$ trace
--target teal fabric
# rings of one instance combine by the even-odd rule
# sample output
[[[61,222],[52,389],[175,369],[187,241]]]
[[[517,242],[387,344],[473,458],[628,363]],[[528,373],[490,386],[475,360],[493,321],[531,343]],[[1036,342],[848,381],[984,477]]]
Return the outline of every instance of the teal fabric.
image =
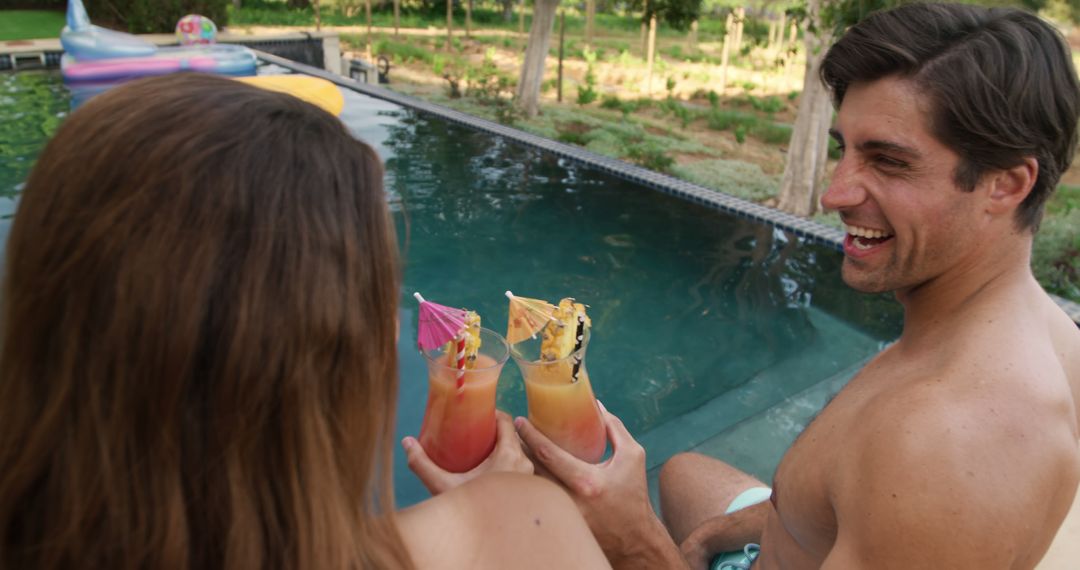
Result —
[[[713,570],[748,569],[757,557],[760,550],[759,546],[755,544],[749,544],[740,551],[721,553],[714,558],[710,567]],[[742,492],[731,502],[724,514],[730,514],[739,510],[758,504],[767,500],[771,497],[771,489],[767,487],[753,487]]]

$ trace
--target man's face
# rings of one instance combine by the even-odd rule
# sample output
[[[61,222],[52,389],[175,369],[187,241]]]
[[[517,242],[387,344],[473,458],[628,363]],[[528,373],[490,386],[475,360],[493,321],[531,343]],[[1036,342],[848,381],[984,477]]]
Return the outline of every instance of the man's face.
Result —
[[[976,193],[966,192],[955,186],[953,176],[960,157],[931,135],[928,103],[909,80],[887,78],[869,83],[851,84],[839,109],[833,135],[845,150],[822,200],[823,207],[839,212],[846,228],[842,276],[848,285],[863,292],[908,291],[951,271],[962,271],[977,247],[979,211]]]

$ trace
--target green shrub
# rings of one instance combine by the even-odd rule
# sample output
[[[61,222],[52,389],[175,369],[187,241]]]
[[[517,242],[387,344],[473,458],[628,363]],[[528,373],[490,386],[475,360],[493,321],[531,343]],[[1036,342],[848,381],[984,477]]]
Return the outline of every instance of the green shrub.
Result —
[[[734,131],[734,135],[738,143],[741,144],[745,142],[747,132],[747,128],[745,124],[740,124],[735,127]]]
[[[1048,207],[1048,211],[1035,238],[1032,253],[1032,268],[1035,275],[1046,290],[1076,302],[1080,302],[1080,208],[1052,211]]]
[[[717,109],[719,105],[720,99],[718,94],[714,90],[710,90],[707,95],[708,100],[710,105],[713,109]]]
[[[85,0],[84,4],[92,20],[111,22],[124,25],[130,33],[174,33],[178,20],[186,15],[194,13],[210,18],[220,29],[229,23],[228,0],[172,0],[165,2],[158,0]]]
[[[793,130],[790,125],[768,121],[759,121],[750,128],[750,133],[756,138],[767,143],[777,145],[785,145],[789,142]]]
[[[645,168],[659,172],[668,172],[674,164],[674,159],[669,156],[658,146],[654,144],[645,142],[628,145],[626,148],[626,157],[631,161]]]
[[[598,55],[587,47],[583,51],[583,56],[587,64],[584,87],[579,87],[577,97],[577,101],[579,105],[587,105],[595,101],[599,97],[596,87],[596,80],[594,70],[594,66]]]
[[[611,110],[623,110],[624,105],[617,95],[612,94],[608,95],[604,95],[600,104],[601,108]]]

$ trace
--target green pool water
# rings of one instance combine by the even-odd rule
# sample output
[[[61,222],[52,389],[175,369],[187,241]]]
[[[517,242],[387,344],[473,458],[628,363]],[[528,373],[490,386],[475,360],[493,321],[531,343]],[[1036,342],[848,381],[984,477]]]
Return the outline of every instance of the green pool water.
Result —
[[[658,466],[673,453],[690,449],[717,455],[769,481],[779,455],[854,369],[899,333],[899,307],[886,297],[855,295],[839,280],[840,253],[764,225],[745,221],[483,133],[349,91],[342,119],[358,137],[374,145],[385,161],[387,188],[406,264],[401,299],[401,382],[397,435],[418,435],[427,393],[425,365],[415,348],[416,307],[413,290],[436,302],[477,310],[488,327],[505,332],[508,306],[503,291],[555,301],[569,295],[589,305],[594,328],[586,362],[596,394],[646,446],[653,483]],[[13,144],[1,130],[0,188],[16,188],[50,128],[63,117],[63,94],[38,84],[29,95],[44,127],[26,124]],[[520,375],[509,361],[499,382],[498,405],[514,415],[527,412]],[[399,505],[411,504],[428,496],[395,450],[396,489]],[[7,144],[23,150],[23,160],[8,159]],[[41,74],[40,83],[58,85],[56,74]]]

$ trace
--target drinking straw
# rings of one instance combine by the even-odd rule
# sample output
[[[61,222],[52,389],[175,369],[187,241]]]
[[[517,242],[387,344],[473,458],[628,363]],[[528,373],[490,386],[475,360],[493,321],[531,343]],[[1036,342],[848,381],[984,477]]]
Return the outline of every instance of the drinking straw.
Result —
[[[466,360],[465,356],[466,350],[466,338],[467,332],[463,330],[456,340],[457,352],[456,366],[457,370],[456,382],[456,386],[459,392],[463,389],[464,385],[465,366]]]
[[[576,383],[579,378],[579,374],[582,361],[582,356],[580,353],[583,343],[585,320],[584,312],[578,312],[577,316],[578,320],[576,331],[576,336],[575,345],[573,350],[574,358],[574,362],[572,372],[572,383]]]

